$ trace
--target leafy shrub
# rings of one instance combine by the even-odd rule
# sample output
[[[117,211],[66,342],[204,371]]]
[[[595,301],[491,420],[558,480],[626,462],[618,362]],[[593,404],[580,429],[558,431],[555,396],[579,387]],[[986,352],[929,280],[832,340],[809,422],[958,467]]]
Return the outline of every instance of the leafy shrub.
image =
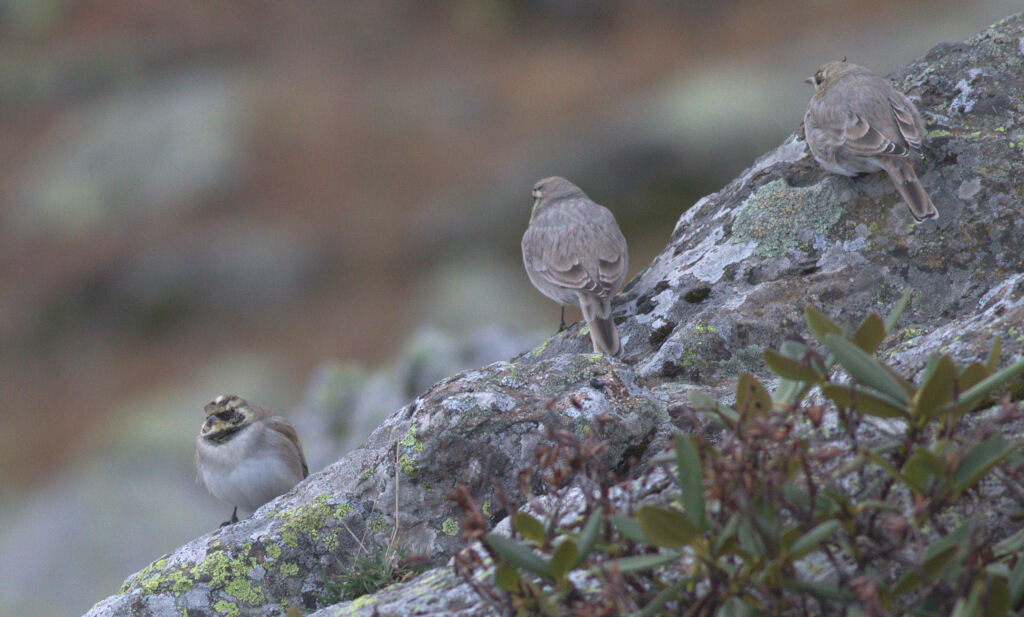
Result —
[[[1019,514],[1023,502],[1021,439],[1007,437],[1024,415],[1007,397],[983,414],[974,411],[1024,370],[1022,359],[999,371],[1000,342],[997,337],[985,361],[959,366],[946,354],[932,356],[916,384],[897,373],[874,355],[908,301],[905,295],[886,320],[872,313],[850,334],[811,306],[806,311],[808,327],[824,351],[791,340],[765,354],[766,365],[781,377],[773,395],[753,376],[743,373],[737,385],[735,410],[699,394],[689,402],[723,429],[715,440],[678,434],[668,461],[675,469],[662,495],[675,496],[674,503],[642,506],[614,499],[608,472],[586,467],[602,444],[551,434],[534,468],[557,490],[572,480],[581,487],[586,502],[577,520],[558,526],[565,513],[557,510],[538,518],[522,510],[513,514],[511,538],[488,531],[465,489],[455,496],[467,514],[466,537],[479,539],[496,567],[492,586],[468,574],[480,594],[504,611],[522,615],[676,614],[719,616],[772,614],[921,615],[1012,615],[1024,605],[1024,531],[1010,533],[1008,519]],[[462,553],[456,567],[470,574],[488,565],[475,552]],[[822,398],[808,397],[816,386]]]

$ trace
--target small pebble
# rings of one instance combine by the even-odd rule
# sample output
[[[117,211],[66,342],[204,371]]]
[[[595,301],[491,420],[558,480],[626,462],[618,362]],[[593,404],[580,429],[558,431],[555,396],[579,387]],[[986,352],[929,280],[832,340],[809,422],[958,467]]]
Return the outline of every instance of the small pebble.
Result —
[[[591,379],[590,384],[593,388],[598,389],[603,388],[605,384],[603,380],[599,378],[595,377]]]

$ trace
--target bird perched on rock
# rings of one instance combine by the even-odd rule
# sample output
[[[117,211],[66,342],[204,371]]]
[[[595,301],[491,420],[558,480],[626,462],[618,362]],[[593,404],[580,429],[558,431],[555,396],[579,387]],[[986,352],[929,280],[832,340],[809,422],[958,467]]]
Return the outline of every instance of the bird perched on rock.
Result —
[[[222,526],[237,522],[238,509],[251,513],[270,500],[286,492],[308,476],[308,469],[296,431],[286,420],[270,411],[250,404],[236,395],[223,395],[216,397],[205,406],[206,419],[196,440],[196,463],[199,479],[211,494],[235,508],[229,521],[225,522]]]
[[[922,119],[914,105],[905,95],[897,91],[886,81],[865,68],[845,62],[831,62],[822,66],[807,81],[816,87],[804,119],[804,129],[806,141],[812,154],[825,169],[834,173],[849,176],[885,170],[910,210],[915,222],[938,218],[938,213],[930,198],[921,185],[913,167],[912,154],[919,154],[925,131]]]
[[[621,352],[621,344],[611,313],[610,300],[623,284],[628,266],[627,244],[612,214],[608,209],[593,202],[575,185],[561,177],[551,177],[538,181],[533,188],[534,202],[529,223],[521,243],[525,268],[532,283],[544,295],[562,305],[562,316],[559,331],[564,329],[564,306],[569,305],[579,306],[587,323],[595,352],[617,355]]]

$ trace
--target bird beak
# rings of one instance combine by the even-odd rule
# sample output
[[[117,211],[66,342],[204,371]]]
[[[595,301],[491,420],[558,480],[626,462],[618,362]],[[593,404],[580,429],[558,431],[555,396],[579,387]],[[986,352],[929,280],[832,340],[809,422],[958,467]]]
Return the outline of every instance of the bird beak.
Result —
[[[811,84],[813,85],[814,84],[814,80],[813,76],[805,79],[805,83]]]

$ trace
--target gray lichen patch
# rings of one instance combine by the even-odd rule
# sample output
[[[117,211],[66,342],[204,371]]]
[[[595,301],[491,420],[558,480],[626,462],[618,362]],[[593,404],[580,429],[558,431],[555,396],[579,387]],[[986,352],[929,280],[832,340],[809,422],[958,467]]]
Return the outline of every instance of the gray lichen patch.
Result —
[[[789,186],[784,180],[780,179],[765,184],[749,197],[733,222],[733,241],[754,241],[758,244],[754,254],[761,256],[781,256],[790,248],[804,244],[811,245],[816,236],[824,235],[839,219],[842,212],[842,206],[827,181],[812,186],[801,188]]]

